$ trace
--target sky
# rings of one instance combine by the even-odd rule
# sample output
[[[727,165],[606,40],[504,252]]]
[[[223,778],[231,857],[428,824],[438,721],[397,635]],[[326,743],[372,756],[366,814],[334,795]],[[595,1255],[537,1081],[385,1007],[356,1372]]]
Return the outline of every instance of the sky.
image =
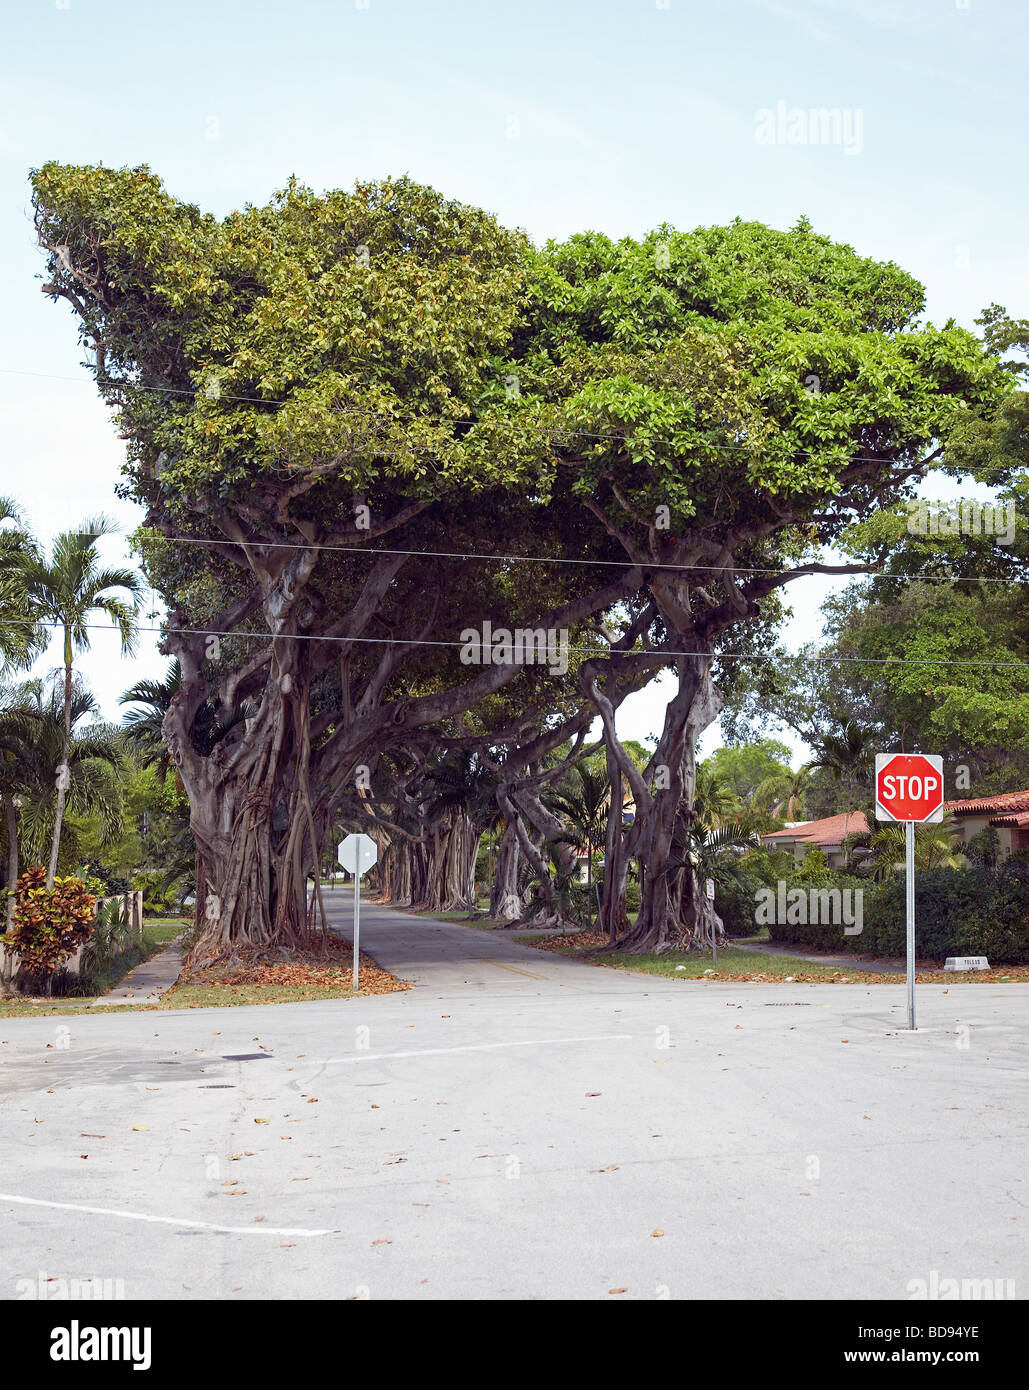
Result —
[[[28,172],[45,161],[151,166],[172,193],[220,216],[246,203],[262,203],[292,175],[319,190],[404,173],[452,197],[484,207],[539,242],[592,228],[613,236],[638,235],[665,221],[686,229],[743,217],[786,229],[806,215],[817,230],[870,256],[897,262],[927,286],[927,319],[971,327],[984,306],[996,300],[1020,317],[1029,312],[1029,273],[1024,248],[1029,212],[1023,134],[1029,7],[1021,0],[452,0],[294,0],[289,5],[235,0],[6,0],[0,74],[0,269],[4,328],[0,340],[0,493],[18,499],[41,542],[101,511],[119,521],[123,534],[105,543],[105,558],[123,561],[140,510],[114,496],[124,451],[83,363],[71,309],[41,296]],[[118,695],[137,679],[166,669],[152,634],[143,633],[136,659],[122,660],[114,634],[98,632],[81,668],[108,717],[119,717]],[[820,601],[841,581],[813,579],[791,586],[790,646],[818,637]],[[641,741],[660,727],[664,695],[654,687],[628,700],[619,713],[619,733]],[[37,666],[44,673],[60,659],[53,647]],[[810,136],[804,145],[783,140],[789,130]],[[832,113],[823,125],[807,117],[814,108]],[[703,739],[703,752],[719,743],[716,728]]]

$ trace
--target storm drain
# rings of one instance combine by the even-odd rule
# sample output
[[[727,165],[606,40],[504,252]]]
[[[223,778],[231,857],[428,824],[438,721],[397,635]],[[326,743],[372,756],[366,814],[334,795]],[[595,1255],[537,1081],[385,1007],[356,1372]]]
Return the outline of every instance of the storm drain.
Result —
[[[811,1007],[810,1003],[806,1001],[773,1001],[764,1003],[764,1007]]]
[[[236,1087],[230,1084],[204,1084],[199,1087],[202,1089],[235,1089]]]

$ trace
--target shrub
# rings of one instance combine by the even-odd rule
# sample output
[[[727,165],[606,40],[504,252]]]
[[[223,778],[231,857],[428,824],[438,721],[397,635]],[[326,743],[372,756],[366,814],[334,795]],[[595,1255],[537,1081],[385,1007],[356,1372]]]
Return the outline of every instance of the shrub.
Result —
[[[627,912],[638,912],[641,907],[641,894],[639,881],[637,877],[631,874],[626,880],[625,895],[625,908]],[[601,890],[603,886],[602,879],[603,870],[601,868],[601,878],[593,880]],[[594,915],[596,912],[596,893],[594,891],[592,908]]]
[[[42,976],[51,980],[55,974],[91,934],[97,900],[96,896],[88,892],[82,880],[73,876],[55,879],[52,889],[46,888],[46,871],[39,866],[26,871],[17,882],[12,928],[3,939],[5,947],[20,956],[20,971],[29,976]]]
[[[715,883],[715,908],[722,920],[726,935],[730,938],[754,936],[758,930],[754,919],[755,897],[757,889],[763,886],[756,876],[742,876]]]
[[[951,955],[984,954],[995,964],[1029,964],[1029,866],[1014,858],[995,871],[986,868],[942,869],[919,873],[916,879],[916,955],[941,958]],[[884,955],[901,955],[905,952],[906,934],[905,880],[901,874],[883,884],[876,897],[867,935],[869,949]]]
[[[861,902],[861,933],[853,935],[846,934],[847,922],[801,921],[776,920],[767,924],[770,938],[775,943],[807,947],[827,951],[865,952],[870,950],[869,916],[873,911],[877,888],[870,880],[829,869],[827,879],[805,879],[798,873],[790,880],[783,880],[787,897],[792,889],[801,889],[806,896],[809,910],[811,891],[840,890],[840,907],[849,902],[849,917],[856,918],[856,903]],[[863,895],[859,900],[853,897],[858,891]],[[844,891],[849,891],[850,897],[843,899]],[[774,891],[777,884],[767,886]]]

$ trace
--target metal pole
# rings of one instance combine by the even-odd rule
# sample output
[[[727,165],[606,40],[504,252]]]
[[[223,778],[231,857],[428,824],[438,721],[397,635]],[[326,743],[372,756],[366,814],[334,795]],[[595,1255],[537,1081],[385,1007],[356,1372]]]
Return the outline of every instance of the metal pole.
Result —
[[[914,853],[914,823],[909,820],[906,824],[906,972],[909,1030],[915,1031],[915,876]]]
[[[359,918],[360,896],[360,875],[355,865],[354,876],[354,890],[353,971],[353,988],[355,992],[359,989]]]

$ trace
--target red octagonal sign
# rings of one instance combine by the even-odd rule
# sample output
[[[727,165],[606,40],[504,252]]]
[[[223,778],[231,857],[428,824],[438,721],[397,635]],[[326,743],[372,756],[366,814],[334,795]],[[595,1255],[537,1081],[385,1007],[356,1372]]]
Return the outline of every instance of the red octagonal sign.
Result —
[[[876,758],[876,787],[877,815],[879,819],[906,822],[922,822],[942,819],[944,793],[943,759],[937,755],[905,754],[878,754]]]

